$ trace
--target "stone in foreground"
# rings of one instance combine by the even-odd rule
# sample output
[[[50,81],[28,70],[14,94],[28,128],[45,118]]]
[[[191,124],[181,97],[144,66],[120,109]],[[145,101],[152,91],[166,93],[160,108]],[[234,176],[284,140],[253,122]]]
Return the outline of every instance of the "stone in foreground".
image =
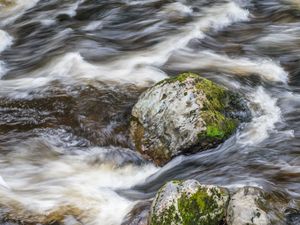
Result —
[[[229,203],[227,214],[227,221],[228,225],[267,225],[271,224],[266,212],[260,208],[259,203],[264,202],[263,193],[259,188],[251,187],[245,187],[238,190],[232,197]]]
[[[229,199],[229,193],[226,189],[210,185],[201,185],[197,180],[189,180],[185,181],[173,181],[169,182],[160,189],[155,198],[152,204],[150,215],[149,225],[192,225],[196,224],[203,225],[220,225],[225,219],[226,209]]]
[[[163,165],[174,157],[182,153],[187,154],[214,147],[222,142],[234,133],[240,122],[249,118],[250,113],[245,103],[238,94],[232,92],[212,82],[193,73],[185,73],[174,78],[163,80],[142,94],[132,111],[132,117],[130,131],[131,138],[137,150],[147,158],[152,160],[158,165]]]

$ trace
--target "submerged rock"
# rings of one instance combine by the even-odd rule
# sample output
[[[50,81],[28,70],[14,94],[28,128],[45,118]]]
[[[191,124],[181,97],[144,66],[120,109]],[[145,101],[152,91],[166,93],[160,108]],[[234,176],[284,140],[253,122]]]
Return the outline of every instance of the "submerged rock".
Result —
[[[219,225],[224,221],[229,197],[229,193],[226,189],[210,185],[201,185],[197,180],[188,180],[186,181],[173,181],[169,182],[160,189],[155,198],[152,204],[150,215],[149,225],[192,225],[196,224],[207,225]]]
[[[285,212],[287,213],[286,215],[287,223],[285,224],[290,225],[299,225],[300,223],[300,210],[293,209],[289,209]]]
[[[125,218],[121,225],[148,225],[149,215],[151,204],[151,202],[147,201],[145,202],[140,202],[136,204],[130,212]]]
[[[227,215],[227,221],[228,225],[267,225],[271,224],[267,214],[260,206],[261,203],[264,202],[263,192],[261,189],[253,187],[245,187],[240,189],[232,196],[228,206]]]
[[[16,1],[14,0],[0,0],[0,9],[3,7],[10,7],[15,5],[16,3]]]
[[[217,146],[227,138],[234,133],[240,122],[246,120],[250,115],[249,110],[244,102],[239,95],[193,73],[185,73],[174,78],[163,80],[142,94],[132,111],[131,129],[130,127],[131,138],[137,150],[149,159],[149,158],[159,165],[163,165],[173,157],[182,153],[191,153]]]

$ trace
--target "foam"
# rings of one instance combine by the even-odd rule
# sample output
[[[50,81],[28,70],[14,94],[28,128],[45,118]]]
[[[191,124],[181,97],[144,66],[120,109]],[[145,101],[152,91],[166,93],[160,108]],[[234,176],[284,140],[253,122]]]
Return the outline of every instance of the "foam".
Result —
[[[0,173],[8,186],[12,189],[0,188],[0,194],[1,203],[6,203],[10,208],[19,207],[29,210],[28,212],[21,210],[18,213],[18,217],[29,218],[31,212],[37,220],[40,215],[45,215],[57,210],[61,207],[69,205],[80,209],[82,222],[85,224],[94,224],[105,225],[120,224],[123,218],[130,210],[135,203],[118,195],[115,190],[122,188],[126,189],[145,181],[146,178],[158,170],[153,165],[136,166],[131,164],[120,167],[110,163],[98,163],[94,159],[104,151],[108,151],[108,149],[100,148],[86,149],[71,155],[66,155],[60,154],[65,150],[58,150],[54,147],[47,144],[41,143],[37,140],[31,140],[28,144],[17,146],[7,155],[0,160]]]
[[[245,76],[256,75],[260,76],[264,80],[274,82],[278,82],[287,83],[288,79],[288,73],[281,67],[279,63],[272,60],[268,58],[260,58],[255,60],[243,57],[236,58],[232,58],[226,55],[221,55],[211,51],[207,51],[195,52],[187,51],[179,53],[175,58],[175,62],[171,62],[168,67],[176,69],[183,70],[186,68],[193,69],[199,69],[212,70],[220,72],[234,74],[240,76]]]
[[[5,25],[13,23],[16,20],[20,17],[29,9],[34,7],[39,1],[40,0],[15,0],[15,4],[11,7],[7,8],[4,8],[0,10],[0,25]]]
[[[249,99],[253,104],[255,109],[252,110],[253,117],[252,121],[248,124],[243,131],[238,137],[238,143],[245,145],[255,145],[260,143],[269,137],[272,132],[276,132],[276,123],[282,122],[282,118],[281,109],[277,105],[277,98],[271,97],[266,91],[263,87],[258,87],[256,91],[249,95]]]

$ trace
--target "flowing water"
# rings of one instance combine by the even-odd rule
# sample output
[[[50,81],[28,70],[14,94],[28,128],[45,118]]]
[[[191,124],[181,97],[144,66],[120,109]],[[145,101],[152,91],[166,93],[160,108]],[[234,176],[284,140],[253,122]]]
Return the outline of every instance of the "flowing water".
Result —
[[[0,5],[0,218],[2,224],[54,224],[120,225],[136,203],[151,200],[159,188],[168,180],[194,178],[205,184],[224,185],[232,190],[247,185],[261,187],[280,203],[271,206],[280,213],[272,213],[273,224],[286,224],[285,209],[300,209],[300,0],[89,0],[17,0],[7,6]],[[133,151],[128,136],[128,125],[131,109],[143,91],[156,82],[184,71],[196,72],[218,83],[243,94],[248,101],[253,115],[252,121],[242,125],[238,132],[218,148],[188,156],[179,156],[162,168],[145,161]]]

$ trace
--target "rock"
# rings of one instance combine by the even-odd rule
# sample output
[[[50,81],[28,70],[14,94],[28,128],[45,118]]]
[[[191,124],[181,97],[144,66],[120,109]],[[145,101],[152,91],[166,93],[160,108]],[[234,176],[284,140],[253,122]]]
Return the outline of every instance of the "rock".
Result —
[[[156,164],[162,165],[169,161],[173,157],[183,153],[187,154],[217,146],[235,132],[236,129],[240,122],[249,119],[250,112],[245,103],[238,94],[232,92],[204,78],[192,73],[184,73],[177,77],[164,80],[160,82],[142,94],[132,111],[132,117],[130,131],[131,138],[137,150],[148,159],[152,159]]]
[[[149,214],[150,210],[151,202],[147,201],[145,202],[140,202],[135,205],[131,211],[125,218],[121,225],[148,225]]]
[[[160,189],[155,198],[152,204],[150,215],[149,225],[192,225],[196,224],[207,225],[220,225],[224,220],[226,212],[226,208],[229,200],[229,193],[226,189],[210,185],[201,185],[197,180],[188,180],[186,181],[173,181],[169,182]]]
[[[14,0],[0,0],[0,9],[3,7],[10,7],[15,5],[16,3],[16,1]]]
[[[238,190],[232,197],[229,203],[227,214],[227,221],[228,225],[270,225],[271,223],[266,212],[260,207],[260,203],[264,202],[263,192],[261,189],[253,187],[245,187]]]
[[[287,219],[286,224],[289,225],[299,225],[300,223],[300,210],[293,209],[290,209],[286,210],[286,221]]]

